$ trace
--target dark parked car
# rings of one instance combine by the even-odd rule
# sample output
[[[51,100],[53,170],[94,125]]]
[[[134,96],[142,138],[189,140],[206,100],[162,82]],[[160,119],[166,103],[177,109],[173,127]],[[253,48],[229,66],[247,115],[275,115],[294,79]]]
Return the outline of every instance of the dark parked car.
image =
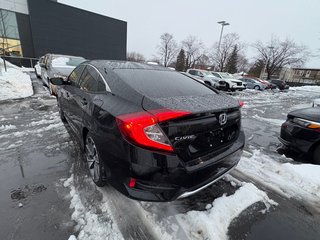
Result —
[[[289,85],[285,85],[287,84],[283,81],[281,80],[270,80],[270,83],[276,85],[279,90],[285,90],[289,89]]]
[[[309,154],[313,159],[314,163],[320,164],[320,112],[318,108],[307,108],[293,111],[288,114],[287,121],[282,125],[281,129],[281,133],[280,140],[284,145],[286,147],[292,150],[297,151],[301,153]]]
[[[238,101],[205,85],[177,72],[158,66],[127,62],[99,60],[82,63],[73,71],[66,81],[56,78],[50,80],[53,84],[60,85],[57,98],[61,116],[71,127],[78,139],[84,152],[91,176],[96,185],[101,186],[108,182],[125,195],[135,199],[153,201],[168,201],[191,195],[210,185],[232,169],[239,162],[244,144],[244,134],[241,128],[241,116],[240,105]]]

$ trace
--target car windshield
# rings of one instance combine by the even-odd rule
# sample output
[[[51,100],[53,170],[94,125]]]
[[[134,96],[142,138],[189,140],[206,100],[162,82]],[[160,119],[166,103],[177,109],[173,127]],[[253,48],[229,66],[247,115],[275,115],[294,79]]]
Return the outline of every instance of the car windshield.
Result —
[[[52,59],[52,66],[58,67],[61,66],[66,66],[75,67],[79,65],[80,64],[85,61],[85,59],[81,57],[77,57],[59,56],[54,56]]]

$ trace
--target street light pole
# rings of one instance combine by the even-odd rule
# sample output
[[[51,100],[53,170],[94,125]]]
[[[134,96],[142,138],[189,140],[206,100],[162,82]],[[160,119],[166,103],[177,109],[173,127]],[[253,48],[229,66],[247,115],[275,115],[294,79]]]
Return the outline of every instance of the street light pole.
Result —
[[[222,39],[224,26],[227,26],[231,24],[229,23],[228,23],[225,21],[221,21],[217,23],[220,24],[221,24],[221,30],[220,37],[218,45],[218,49],[217,54],[219,58],[220,51],[220,47]]]

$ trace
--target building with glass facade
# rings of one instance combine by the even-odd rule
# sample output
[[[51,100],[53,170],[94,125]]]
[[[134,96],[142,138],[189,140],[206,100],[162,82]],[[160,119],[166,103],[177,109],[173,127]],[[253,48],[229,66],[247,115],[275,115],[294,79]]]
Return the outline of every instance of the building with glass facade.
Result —
[[[0,0],[0,54],[36,58],[48,53],[66,54],[71,55],[82,56],[88,59],[109,59],[122,60],[126,59],[127,31],[127,23],[123,21],[79,9],[50,0]]]

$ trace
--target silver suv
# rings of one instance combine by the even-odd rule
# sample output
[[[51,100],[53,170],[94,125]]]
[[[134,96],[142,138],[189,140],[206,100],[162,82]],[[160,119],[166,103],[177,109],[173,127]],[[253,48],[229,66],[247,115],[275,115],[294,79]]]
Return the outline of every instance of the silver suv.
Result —
[[[82,57],[64,55],[52,54],[46,54],[44,57],[42,62],[40,62],[41,72],[41,78],[44,84],[48,86],[51,95],[56,95],[57,91],[56,86],[52,85],[49,80],[52,78],[61,78],[66,79],[70,74],[76,66],[85,61],[86,61],[86,59]]]
[[[193,76],[198,78],[203,81],[207,84],[220,90],[227,90],[226,87],[226,82],[223,80],[214,76],[208,71],[197,69],[188,69],[186,73]]]

